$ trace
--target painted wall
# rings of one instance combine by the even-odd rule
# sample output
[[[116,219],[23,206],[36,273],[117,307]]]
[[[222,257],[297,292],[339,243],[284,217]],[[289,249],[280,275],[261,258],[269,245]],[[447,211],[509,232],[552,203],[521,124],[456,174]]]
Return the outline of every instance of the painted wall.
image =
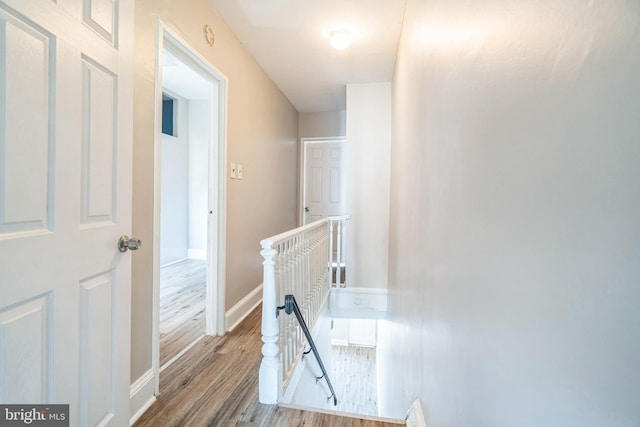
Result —
[[[132,291],[132,381],[151,369],[151,326],[152,304],[153,190],[154,99],[156,20],[159,16],[193,47],[228,78],[228,160],[244,164],[244,180],[229,180],[227,198],[226,310],[232,307],[261,283],[262,268],[258,245],[260,239],[296,226],[297,112],[243,47],[206,0],[173,1],[140,0],[136,2],[135,67],[135,98],[133,218],[133,234],[143,240],[144,247],[133,256]],[[216,42],[212,48],[206,43],[202,29],[207,23],[215,30]]]
[[[161,266],[185,258],[206,259],[208,206],[208,155],[209,133],[209,110],[208,101],[198,100],[187,100],[172,94],[177,100],[178,124],[177,136],[162,134],[162,179],[161,206]]]
[[[429,426],[521,426],[640,426],[640,184],[640,3],[635,0],[556,0],[522,1],[408,0],[403,33],[394,78],[389,292],[390,316],[380,337],[387,350],[380,366],[388,374],[381,385],[383,410],[402,416],[416,396],[423,402]]]
[[[175,99],[174,106],[177,110],[176,131],[176,136],[162,134],[162,156],[161,227],[161,266],[187,257],[189,245],[189,134],[188,118],[189,114],[189,102],[185,99],[172,94]]]
[[[346,237],[346,263],[347,267],[346,278],[349,287],[386,288],[388,269],[390,165],[391,124],[391,83],[347,84],[347,137],[345,186],[346,190],[346,212],[352,215],[352,220],[347,224]]]
[[[209,102],[201,100],[190,100],[189,105],[189,118],[188,122],[189,136],[189,185],[188,189],[189,199],[189,218],[188,233],[189,241],[188,254],[190,258],[206,259],[207,239],[208,205],[208,171],[209,129]],[[217,113],[212,116],[217,117]]]
[[[306,113],[300,112],[298,118],[299,122],[298,129],[298,134],[300,138],[307,137],[333,137],[346,135],[346,110],[323,112],[311,113]]]

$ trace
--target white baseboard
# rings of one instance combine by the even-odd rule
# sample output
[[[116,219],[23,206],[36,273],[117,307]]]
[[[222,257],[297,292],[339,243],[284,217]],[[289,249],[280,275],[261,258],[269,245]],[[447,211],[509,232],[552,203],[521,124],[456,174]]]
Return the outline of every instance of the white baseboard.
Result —
[[[263,286],[261,283],[259,286],[246,296],[233,307],[225,313],[225,331],[229,332],[232,330],[258,306],[262,301],[262,292]]]
[[[179,259],[165,263],[166,264],[161,264],[160,268],[162,268],[170,266],[181,262],[188,259],[189,258],[181,258]]]
[[[187,258],[191,259],[202,260],[207,260],[207,254],[206,249],[197,249],[189,248],[187,252]]]
[[[375,288],[332,288],[330,296],[330,312],[332,317],[339,318],[351,318],[355,319],[359,318],[366,319],[368,318],[375,319],[383,318],[386,312],[387,306],[387,290]]]
[[[134,424],[151,405],[155,402],[156,398],[154,394],[155,388],[153,369],[150,369],[130,386],[130,414],[133,414],[130,419],[130,425]]]

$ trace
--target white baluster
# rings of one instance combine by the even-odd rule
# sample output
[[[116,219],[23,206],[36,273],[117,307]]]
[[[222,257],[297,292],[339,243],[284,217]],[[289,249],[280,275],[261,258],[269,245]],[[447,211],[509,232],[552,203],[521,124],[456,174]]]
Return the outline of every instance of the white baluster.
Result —
[[[338,287],[342,287],[341,273],[342,255],[342,220],[337,220],[337,251],[336,258],[337,262],[336,281]]]
[[[315,279],[317,272],[316,272],[314,263],[315,257],[316,229],[309,231],[308,235],[309,257],[311,276],[307,283],[305,299],[301,308],[305,321],[309,322],[309,315],[312,305],[315,300]]]
[[[334,225],[334,221],[330,220],[328,223],[329,231],[329,273],[328,282],[330,286],[335,286],[333,279],[333,253]]]
[[[349,218],[345,216],[325,219],[281,234],[262,241],[262,255],[264,259],[263,304],[263,312],[262,337],[264,344],[262,348],[263,359],[260,368],[259,398],[261,403],[276,403],[282,394],[282,387],[289,379],[294,362],[304,348],[305,339],[294,316],[283,315],[276,319],[276,307],[284,302],[285,295],[293,294],[298,302],[303,316],[309,327],[313,327],[322,306],[332,286],[341,286],[342,272],[340,268],[343,263],[344,251],[344,239],[341,220]],[[332,280],[334,263],[336,267],[336,281]]]
[[[298,234],[293,239],[295,243],[295,258],[296,282],[293,294],[294,296],[302,294],[304,288],[304,284],[301,280],[300,269],[299,271],[302,262],[301,255],[301,246],[304,239],[304,234]],[[291,316],[292,327],[295,328],[296,335],[295,336],[294,346],[292,349],[292,361],[295,359],[296,353],[300,346],[302,339],[302,332],[300,328],[294,320],[294,316]]]
[[[276,284],[278,291],[278,305],[283,303],[289,280],[288,273],[289,266],[288,262],[289,250],[287,241],[284,241],[279,244],[278,264],[280,273],[279,280]],[[280,334],[280,351],[281,373],[282,378],[284,378],[285,373],[290,363],[290,359],[289,355],[291,346],[290,341],[290,337],[291,331],[288,316],[279,316]]]
[[[279,329],[276,314],[276,285],[275,281],[274,258],[278,252],[272,248],[270,243],[264,243],[261,253],[264,259],[263,264],[263,295],[262,326],[261,330],[263,343],[262,350],[263,358],[260,366],[259,375],[259,402],[265,404],[274,404],[278,403],[282,391],[281,384],[280,365],[278,356],[279,352],[278,343]]]

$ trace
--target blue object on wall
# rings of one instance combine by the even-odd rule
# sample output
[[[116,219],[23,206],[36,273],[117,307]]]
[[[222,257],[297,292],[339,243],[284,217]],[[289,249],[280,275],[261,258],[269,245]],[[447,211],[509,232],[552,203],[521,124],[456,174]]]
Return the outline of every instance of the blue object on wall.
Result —
[[[163,94],[162,109],[162,133],[168,135],[175,136],[174,131],[174,104],[175,100]]]

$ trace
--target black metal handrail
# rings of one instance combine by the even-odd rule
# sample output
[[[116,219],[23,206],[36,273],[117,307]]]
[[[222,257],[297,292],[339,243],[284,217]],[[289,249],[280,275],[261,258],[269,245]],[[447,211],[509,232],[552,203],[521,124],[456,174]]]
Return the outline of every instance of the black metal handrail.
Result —
[[[330,400],[333,396],[334,406],[337,406],[337,398],[335,392],[315,344],[297,303],[293,295],[285,295],[285,306],[277,307],[278,311],[282,309],[289,315],[293,312],[295,315],[300,325],[311,348],[320,367],[323,374],[321,377],[316,377],[316,382],[324,378],[331,392],[331,396],[328,397]],[[307,355],[309,351],[303,353]]]

